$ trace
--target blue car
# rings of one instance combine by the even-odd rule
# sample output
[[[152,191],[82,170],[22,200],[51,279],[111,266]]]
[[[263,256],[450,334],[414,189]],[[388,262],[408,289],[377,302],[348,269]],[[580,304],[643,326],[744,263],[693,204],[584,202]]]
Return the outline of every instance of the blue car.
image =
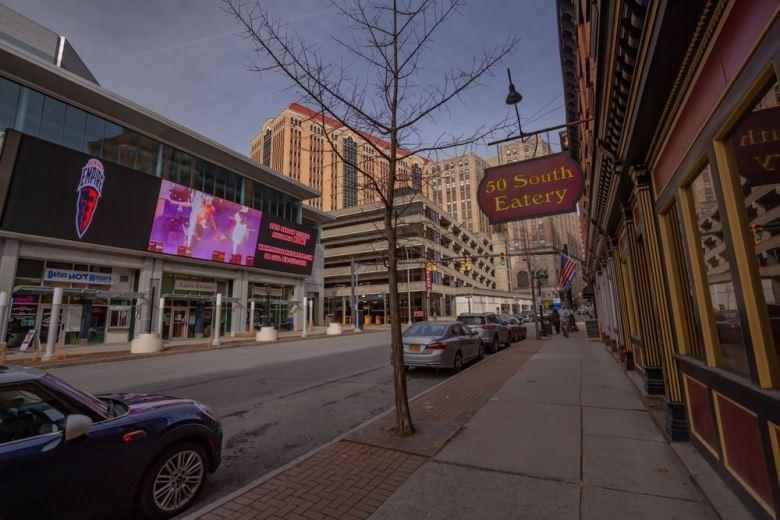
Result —
[[[0,518],[7,520],[18,518],[114,518],[126,516],[159,519],[177,515],[191,505],[202,487],[208,474],[216,470],[221,460],[222,427],[214,414],[207,406],[194,401],[158,395],[117,394],[93,396],[79,390],[51,375],[38,370],[0,365]]]

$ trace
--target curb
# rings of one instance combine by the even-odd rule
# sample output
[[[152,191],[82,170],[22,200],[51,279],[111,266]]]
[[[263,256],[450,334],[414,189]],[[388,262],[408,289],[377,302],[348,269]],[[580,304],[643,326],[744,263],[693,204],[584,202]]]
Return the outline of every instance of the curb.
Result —
[[[344,439],[351,434],[369,424],[386,416],[395,410],[395,405],[385,411],[339,435],[327,442],[313,449],[282,466],[267,473],[236,490],[182,517],[176,517],[180,520],[195,520],[214,510],[289,469],[295,466],[324,449]],[[480,364],[477,362],[416,395],[410,402],[423,397],[440,386],[464,375]],[[506,348],[490,357],[500,356],[508,350]]]
[[[141,354],[132,354],[123,352],[119,355],[111,357],[88,359],[77,359],[90,354],[76,355],[71,361],[67,359],[48,363],[44,362],[33,364],[27,364],[28,360],[10,360],[5,363],[9,365],[29,367],[44,370],[67,367],[115,362],[173,356],[183,354],[214,351],[253,346],[262,347],[271,346],[281,343],[338,337],[325,334],[318,334],[305,337],[290,337],[280,338],[273,342],[263,343],[250,339],[223,344],[217,347],[210,346],[172,347],[176,350],[164,350],[160,352]],[[364,331],[358,334],[372,334],[387,331],[381,330]]]

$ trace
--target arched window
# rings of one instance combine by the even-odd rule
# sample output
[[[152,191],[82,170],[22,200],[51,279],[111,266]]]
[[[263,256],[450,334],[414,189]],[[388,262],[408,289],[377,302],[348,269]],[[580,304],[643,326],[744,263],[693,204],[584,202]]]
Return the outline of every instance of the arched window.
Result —
[[[517,273],[517,284],[518,288],[526,288],[530,286],[530,282],[528,273],[524,271],[522,271]]]

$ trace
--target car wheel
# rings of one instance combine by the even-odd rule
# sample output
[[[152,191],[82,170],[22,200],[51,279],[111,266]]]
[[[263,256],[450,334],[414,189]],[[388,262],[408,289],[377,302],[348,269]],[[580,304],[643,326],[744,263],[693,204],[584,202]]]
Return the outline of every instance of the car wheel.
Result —
[[[207,473],[205,450],[197,444],[190,442],[182,442],[167,449],[154,461],[148,470],[141,485],[139,496],[139,508],[147,518],[155,519],[163,519],[173,517],[184,511],[194,500],[201,489]]]
[[[452,371],[455,373],[460,372],[462,368],[463,364],[463,358],[462,354],[459,350],[455,356],[453,362]]]
[[[480,361],[484,359],[484,348],[482,344],[480,343],[478,351],[477,360]]]

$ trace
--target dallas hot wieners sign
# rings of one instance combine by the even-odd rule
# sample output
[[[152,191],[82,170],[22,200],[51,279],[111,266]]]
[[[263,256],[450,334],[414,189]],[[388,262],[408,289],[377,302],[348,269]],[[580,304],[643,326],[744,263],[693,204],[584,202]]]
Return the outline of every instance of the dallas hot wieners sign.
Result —
[[[503,223],[575,211],[577,202],[581,198],[584,187],[584,179],[579,165],[565,152],[529,160],[487,168],[478,188],[478,204],[492,224]]]

